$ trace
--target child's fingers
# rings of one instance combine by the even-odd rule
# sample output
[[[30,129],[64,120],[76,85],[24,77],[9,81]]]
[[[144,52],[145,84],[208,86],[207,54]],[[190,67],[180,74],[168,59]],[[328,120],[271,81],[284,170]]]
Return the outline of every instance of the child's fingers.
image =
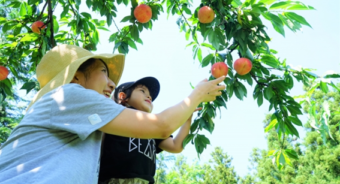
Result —
[[[193,111],[195,112],[203,109],[201,108],[203,107],[198,107],[200,108],[197,108]]]

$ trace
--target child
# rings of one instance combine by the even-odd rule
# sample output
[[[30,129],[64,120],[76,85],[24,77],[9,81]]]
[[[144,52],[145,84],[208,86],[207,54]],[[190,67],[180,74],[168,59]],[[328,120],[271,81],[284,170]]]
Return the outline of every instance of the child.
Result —
[[[182,143],[189,131],[191,123],[191,116],[181,128],[178,134],[175,138],[170,137],[166,139],[138,139],[130,137],[124,137],[106,134],[103,143],[102,153],[99,177],[100,183],[117,184],[125,183],[138,184],[143,184],[154,183],[154,176],[156,168],[155,159],[156,161],[156,154],[161,152],[163,150],[173,153],[179,153],[183,150]],[[154,107],[152,103],[157,97],[160,89],[160,85],[157,79],[152,77],[146,77],[134,82],[128,82],[120,85],[114,92],[114,99],[117,103],[130,108],[150,113]]]

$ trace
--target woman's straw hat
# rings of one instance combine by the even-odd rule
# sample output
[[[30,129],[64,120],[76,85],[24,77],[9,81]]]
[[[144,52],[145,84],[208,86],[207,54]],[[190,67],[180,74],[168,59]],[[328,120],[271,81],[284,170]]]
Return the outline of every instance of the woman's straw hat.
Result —
[[[106,64],[108,68],[109,72],[109,77],[117,86],[121,76],[124,68],[125,58],[125,54],[94,54],[89,51],[77,46],[73,45],[67,45],[59,45],[55,47],[46,53],[41,60],[36,69],[37,79],[40,85],[40,89],[32,100],[28,107],[29,108],[41,97],[45,94],[58,87],[66,84],[70,83],[79,67],[83,63],[89,59],[94,58],[103,60]]]

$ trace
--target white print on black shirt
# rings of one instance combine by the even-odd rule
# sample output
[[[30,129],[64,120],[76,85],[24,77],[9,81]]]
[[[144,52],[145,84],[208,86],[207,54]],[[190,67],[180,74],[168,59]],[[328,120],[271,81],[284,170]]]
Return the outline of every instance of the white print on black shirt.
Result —
[[[155,143],[154,139],[148,139],[147,138],[148,142],[146,146],[142,146],[140,139],[133,138],[129,138],[129,152],[133,152],[131,151],[135,150],[144,155],[150,159],[155,161],[155,154],[156,152]]]

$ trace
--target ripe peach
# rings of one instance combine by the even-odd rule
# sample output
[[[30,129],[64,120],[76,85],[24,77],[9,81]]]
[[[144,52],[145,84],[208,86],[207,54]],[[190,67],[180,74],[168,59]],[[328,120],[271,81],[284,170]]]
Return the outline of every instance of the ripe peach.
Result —
[[[151,19],[152,15],[152,10],[149,6],[144,4],[141,4],[137,6],[134,10],[134,15],[138,22],[142,23],[146,23]]]
[[[3,80],[5,80],[7,77],[9,73],[9,70],[5,67],[4,66],[0,66],[0,81]]]
[[[200,8],[198,12],[198,18],[201,23],[211,23],[213,20],[215,16],[214,10],[212,9],[208,6],[204,6]]]
[[[245,75],[251,71],[252,67],[252,63],[249,59],[245,58],[241,58],[237,59],[234,63],[234,66],[233,66],[236,71],[239,75]]]
[[[37,21],[33,23],[31,28],[34,33],[36,33],[40,34],[40,32],[41,30],[46,28],[46,25],[41,21]]]
[[[211,69],[211,73],[214,78],[218,78],[222,76],[226,76],[228,72],[228,66],[223,62],[216,62],[216,63],[212,65]]]

